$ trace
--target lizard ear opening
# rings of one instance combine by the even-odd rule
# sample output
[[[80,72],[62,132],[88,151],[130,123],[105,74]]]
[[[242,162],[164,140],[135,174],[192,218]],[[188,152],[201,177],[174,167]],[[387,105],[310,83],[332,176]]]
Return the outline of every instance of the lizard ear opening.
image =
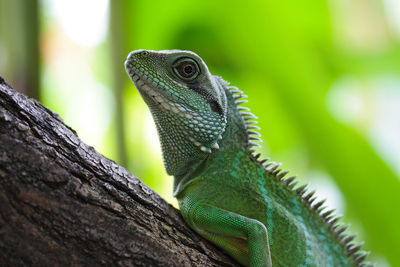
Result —
[[[217,101],[213,100],[209,100],[208,102],[212,111],[218,113],[219,115],[223,115],[223,111],[221,106]]]

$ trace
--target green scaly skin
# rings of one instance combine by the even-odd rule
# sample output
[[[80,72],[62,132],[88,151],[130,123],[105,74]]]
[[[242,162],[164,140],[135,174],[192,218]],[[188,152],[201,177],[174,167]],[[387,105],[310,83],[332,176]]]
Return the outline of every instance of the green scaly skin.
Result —
[[[125,69],[152,113],[159,135],[167,174],[174,175],[174,195],[178,200],[182,215],[191,228],[204,237],[222,248],[240,263],[249,266],[370,266],[364,260],[368,253],[359,251],[360,246],[352,243],[354,237],[343,234],[347,226],[338,226],[336,217],[332,216],[332,211],[323,212],[322,202],[314,203],[313,193],[306,193],[305,186],[295,187],[294,177],[283,179],[286,173],[278,169],[279,165],[260,161],[251,149],[255,145],[254,140],[258,140],[254,118],[247,108],[238,106],[246,101],[239,99],[245,96],[237,88],[229,86],[224,80],[211,74],[202,59],[193,52],[174,50],[160,51],[138,50],[130,53],[125,63]]]

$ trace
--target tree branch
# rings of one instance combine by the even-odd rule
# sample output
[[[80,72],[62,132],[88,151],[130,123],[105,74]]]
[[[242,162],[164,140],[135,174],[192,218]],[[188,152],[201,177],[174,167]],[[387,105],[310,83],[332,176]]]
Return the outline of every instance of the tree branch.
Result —
[[[178,211],[168,204],[139,180],[120,166],[96,152],[93,148],[86,145],[77,137],[74,131],[63,123],[60,117],[37,102],[13,90],[0,78],[0,265],[79,265],[192,266],[238,266],[232,260],[215,247],[197,235],[187,227]]]

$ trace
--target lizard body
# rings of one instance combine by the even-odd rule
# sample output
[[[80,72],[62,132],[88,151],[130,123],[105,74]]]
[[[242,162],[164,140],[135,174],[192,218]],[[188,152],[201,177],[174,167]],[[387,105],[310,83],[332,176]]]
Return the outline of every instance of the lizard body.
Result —
[[[370,266],[364,260],[368,254],[359,250],[361,246],[352,243],[354,237],[343,233],[347,227],[337,225],[338,217],[334,217],[331,211],[324,211],[323,201],[314,203],[313,192],[307,194],[304,186],[295,187],[294,177],[283,178],[287,174],[279,169],[279,164],[274,164],[264,160],[259,160],[260,154],[255,154],[251,148],[257,144],[252,141],[259,140],[258,127],[254,125],[256,117],[240,104],[245,102],[243,93],[220,78],[211,74],[202,59],[193,52],[176,50],[155,51],[149,50],[138,50],[130,53],[125,63],[126,71],[150,109],[159,134],[167,174],[174,175],[174,196],[177,197],[182,215],[191,228],[204,237],[222,248],[240,263],[248,266]]]

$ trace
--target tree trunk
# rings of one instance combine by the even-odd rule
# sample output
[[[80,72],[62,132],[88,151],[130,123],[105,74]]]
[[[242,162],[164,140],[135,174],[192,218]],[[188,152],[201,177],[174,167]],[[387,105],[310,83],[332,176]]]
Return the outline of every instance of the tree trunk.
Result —
[[[111,265],[136,266],[238,266],[218,249],[197,235],[187,227],[178,211],[168,204],[138,179],[112,161],[102,156],[92,148],[81,142],[74,131],[63,123],[60,117],[37,102],[13,90],[0,78],[0,265]]]

